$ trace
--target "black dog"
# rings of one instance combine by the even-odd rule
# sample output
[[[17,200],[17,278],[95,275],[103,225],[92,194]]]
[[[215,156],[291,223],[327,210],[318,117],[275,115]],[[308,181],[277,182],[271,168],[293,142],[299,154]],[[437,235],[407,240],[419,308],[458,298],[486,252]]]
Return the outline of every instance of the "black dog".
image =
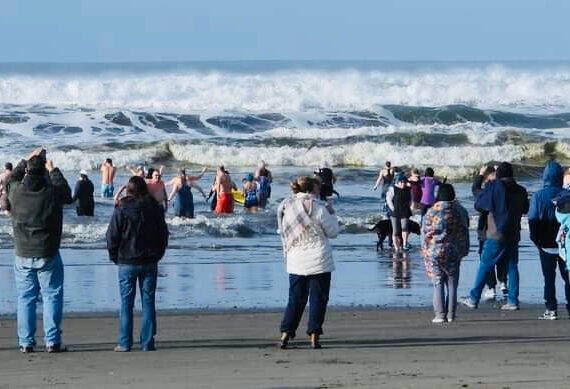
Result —
[[[378,236],[378,240],[376,248],[378,250],[383,250],[383,243],[387,236],[389,240],[389,245],[391,248],[393,244],[392,239],[393,229],[390,220],[386,219],[380,221],[373,227],[368,230],[371,231],[375,231]],[[419,235],[421,234],[421,229],[420,225],[416,222],[409,220],[408,223],[408,233],[413,233]]]

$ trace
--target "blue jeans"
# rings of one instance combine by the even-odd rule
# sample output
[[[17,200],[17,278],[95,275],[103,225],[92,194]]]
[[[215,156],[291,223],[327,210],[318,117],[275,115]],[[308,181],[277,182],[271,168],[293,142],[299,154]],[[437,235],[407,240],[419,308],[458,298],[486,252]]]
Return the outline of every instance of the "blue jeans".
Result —
[[[288,302],[280,328],[281,332],[285,332],[292,338],[294,338],[308,299],[310,303],[310,307],[307,334],[315,334],[319,335],[323,333],[322,329],[329,297],[331,277],[331,272],[307,276],[289,274],[290,285]]]
[[[101,187],[101,196],[104,198],[113,198],[114,190],[114,186],[111,184],[102,184]]]
[[[491,239],[487,239],[484,244],[483,250],[479,267],[476,277],[474,286],[470,293],[471,300],[474,304],[478,304],[490,270],[494,268],[499,261],[505,261],[508,271],[508,293],[507,302],[513,304],[519,305],[519,283],[518,260],[519,260],[518,243],[506,243]]]
[[[133,311],[136,293],[136,285],[138,280],[140,291],[142,307],[140,342],[142,351],[154,350],[154,337],[156,334],[156,320],[155,295],[157,280],[158,267],[157,263],[139,265],[119,264],[118,275],[121,299],[120,324],[120,332],[118,340],[118,345],[126,349],[130,350],[133,343]]]
[[[565,287],[565,295],[567,303],[567,308],[570,308],[570,282],[566,262],[556,254],[550,254],[539,248],[539,252],[542,270],[544,278],[544,298],[547,310],[557,311],[557,304],[555,284],[556,278],[556,268],[558,264],[560,273],[563,279]]]
[[[17,304],[17,328],[20,346],[35,346],[36,318],[36,305],[41,292],[43,304],[43,322],[46,346],[52,346],[56,344],[61,344],[61,326],[63,311],[63,294],[64,272],[62,259],[59,252],[52,257],[37,257],[25,258],[16,256],[14,267],[15,281],[18,295]]]

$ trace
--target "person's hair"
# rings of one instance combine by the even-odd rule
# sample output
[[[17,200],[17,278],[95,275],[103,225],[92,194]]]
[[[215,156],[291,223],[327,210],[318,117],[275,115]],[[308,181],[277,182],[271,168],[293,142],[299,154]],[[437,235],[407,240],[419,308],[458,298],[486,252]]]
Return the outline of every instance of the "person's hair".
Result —
[[[12,163],[8,162],[5,165],[5,169],[7,170],[11,170],[9,171],[13,170],[13,166]]]
[[[515,175],[514,174],[513,168],[511,164],[507,162],[503,162],[497,167],[496,174],[497,179],[504,178],[511,178]]]
[[[486,168],[483,173],[483,177],[486,177],[496,172],[494,166],[488,165],[487,164]]]
[[[419,175],[420,173],[419,174],[419,169],[417,168],[413,168],[411,171],[411,173],[415,175]]]
[[[145,196],[149,194],[147,185],[144,179],[138,176],[134,176],[129,179],[126,190],[128,196],[135,198],[140,198]]]
[[[112,165],[112,159],[111,158],[107,158],[106,161],[108,163],[111,165]]]
[[[566,168],[564,171],[564,174],[565,176],[570,175],[570,168]]]
[[[450,184],[445,183],[440,185],[438,191],[438,193],[436,197],[436,202],[441,201],[451,201],[455,200],[456,196],[455,192],[454,187]]]
[[[27,171],[28,175],[35,176],[42,176],[46,174],[45,162],[44,158],[38,155],[36,155],[29,159],[27,163]]]
[[[425,169],[425,176],[430,177],[434,177],[434,172],[433,168],[429,167]]]
[[[391,162],[390,161],[386,161],[385,166],[388,168],[392,167],[391,166]]]
[[[180,177],[184,177],[186,176],[186,172],[184,168],[180,168],[179,170],[178,168],[178,174]]]
[[[320,181],[316,178],[306,176],[302,176],[291,182],[291,188],[294,194],[301,193],[312,193],[314,189],[315,185],[320,186]]]
[[[148,169],[146,178],[148,179],[152,179],[152,176],[154,172],[157,169],[155,169],[151,167],[151,168]]]

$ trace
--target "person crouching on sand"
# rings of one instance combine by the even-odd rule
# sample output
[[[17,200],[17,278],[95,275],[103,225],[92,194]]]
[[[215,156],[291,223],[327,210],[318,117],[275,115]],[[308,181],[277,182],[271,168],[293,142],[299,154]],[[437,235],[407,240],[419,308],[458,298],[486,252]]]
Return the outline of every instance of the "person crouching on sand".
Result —
[[[467,212],[455,198],[455,192],[453,186],[449,184],[441,184],[434,205],[429,209],[423,219],[422,228],[422,244],[421,251],[423,255],[427,274],[432,280],[434,287],[433,303],[435,316],[432,322],[437,323],[450,322],[454,321],[457,302],[457,290],[459,278],[460,260],[469,253],[469,217]],[[447,294],[444,292],[447,287]]]
[[[156,322],[155,295],[157,283],[158,261],[164,256],[168,241],[169,232],[165,220],[164,213],[160,205],[150,194],[143,178],[135,176],[130,178],[127,187],[127,196],[121,199],[113,214],[106,235],[107,244],[110,260],[119,266],[118,273],[121,300],[120,321],[120,334],[114,352],[130,352],[133,342],[133,309],[135,300],[137,279],[141,293],[142,309],[140,340],[142,351],[155,351],[154,337],[156,333]]]
[[[281,332],[280,347],[286,348],[290,339],[295,338],[297,329],[308,299],[310,304],[308,327],[307,333],[310,337],[311,348],[321,348],[319,338],[321,334],[329,296],[331,273],[335,269],[329,238],[336,238],[339,232],[338,220],[331,205],[325,205],[318,200],[320,192],[320,183],[317,178],[301,177],[290,184],[294,195],[290,198],[284,200],[279,207],[278,214],[278,226],[284,248],[287,270],[289,274],[289,299],[280,328]]]

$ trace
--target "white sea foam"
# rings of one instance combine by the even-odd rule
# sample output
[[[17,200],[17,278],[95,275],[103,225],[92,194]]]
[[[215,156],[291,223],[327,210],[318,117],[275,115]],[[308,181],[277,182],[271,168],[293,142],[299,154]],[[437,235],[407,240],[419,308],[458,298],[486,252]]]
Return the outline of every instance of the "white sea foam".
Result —
[[[217,71],[207,72],[188,71],[145,74],[108,74],[64,76],[0,75],[0,103],[25,104],[76,105],[101,108],[127,108],[182,112],[241,111],[286,112],[363,109],[380,104],[397,104],[427,106],[436,106],[452,104],[465,104],[488,108],[501,107],[522,107],[545,111],[570,108],[570,69],[563,67],[532,70],[516,69],[505,66],[462,66],[454,70],[447,68],[440,71],[367,71],[345,70],[325,71],[309,70],[303,71],[253,72],[249,74]]]

